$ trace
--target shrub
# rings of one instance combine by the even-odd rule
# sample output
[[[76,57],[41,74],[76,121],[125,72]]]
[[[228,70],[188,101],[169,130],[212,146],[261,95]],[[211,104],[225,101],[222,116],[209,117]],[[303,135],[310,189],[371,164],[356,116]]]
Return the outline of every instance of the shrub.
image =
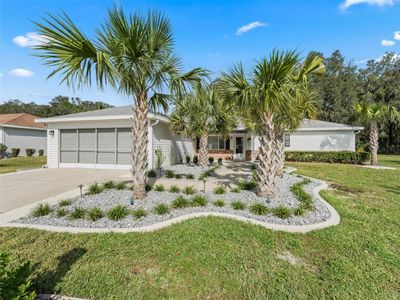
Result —
[[[355,152],[343,151],[332,151],[322,152],[314,151],[316,152],[306,151],[285,151],[285,160],[288,161],[311,162],[337,163],[361,164],[365,162],[369,159],[369,153],[364,151]]]
[[[0,254],[0,299],[17,299],[32,300],[36,299],[36,295],[35,291],[27,292],[31,287],[31,282],[28,278],[31,271],[31,266],[29,260],[19,265],[15,264],[11,264],[9,254],[5,252],[1,251]]]
[[[220,185],[215,188],[214,189],[214,194],[225,194],[226,192],[226,190],[224,186]]]
[[[115,188],[118,190],[121,190],[126,189],[126,183],[124,182],[119,182],[115,184]]]
[[[186,156],[186,163],[189,164],[191,160],[190,156]]]
[[[65,200],[61,200],[58,205],[61,207],[63,207],[68,206],[72,204],[72,201],[67,199],[63,199]]]
[[[97,207],[93,207],[87,212],[87,216],[91,221],[95,221],[103,217],[104,215],[103,211],[99,208]]]
[[[241,210],[245,209],[245,204],[243,202],[239,201],[235,201],[231,203],[232,208],[235,210]]]
[[[258,203],[250,206],[250,212],[257,215],[263,215],[267,214],[269,210],[267,206],[260,203]]]
[[[36,151],[35,149],[30,148],[26,148],[25,150],[27,158],[28,157],[32,157]]]
[[[252,190],[256,188],[256,183],[254,181],[250,181],[240,180],[238,184],[238,185],[241,190]]]
[[[231,190],[231,192],[235,193],[239,193],[240,192],[240,188],[236,186],[237,187],[233,187]]]
[[[32,214],[34,217],[38,217],[48,215],[52,210],[49,205],[48,203],[40,203],[33,209]]]
[[[293,213],[294,213],[294,215],[298,216],[302,216],[306,211],[304,207],[301,205],[299,207],[295,209]]]
[[[5,154],[8,148],[5,144],[0,143],[0,154]]]
[[[20,148],[13,148],[11,149],[12,153],[12,157],[18,157],[20,152]]]
[[[73,220],[77,219],[81,219],[85,217],[86,211],[85,209],[79,207],[75,207],[75,209],[69,214],[69,218]]]
[[[303,181],[292,185],[290,188],[291,192],[293,193],[300,203],[300,207],[304,210],[312,209],[313,207],[313,201],[311,195],[305,191],[303,187],[304,185],[309,183],[309,179],[304,179]]]
[[[105,189],[114,189],[116,185],[114,181],[110,180],[103,183],[104,190]]]
[[[175,177],[177,179],[181,179],[182,177],[182,175],[180,174],[175,174],[174,178]]]
[[[198,157],[196,154],[193,158],[193,163],[197,165],[198,163]]]
[[[169,207],[165,204],[160,204],[158,205],[154,208],[154,212],[159,215],[163,215],[169,213]]]
[[[214,202],[214,206],[221,207],[225,206],[225,202],[221,199],[219,199]]]
[[[155,150],[156,162],[156,166],[158,170],[161,170],[163,164],[165,160],[165,156],[163,154],[162,149],[163,148],[159,147]]]
[[[153,187],[154,191],[160,192],[163,192],[165,190],[163,185],[161,184],[157,184]]]
[[[189,206],[190,206],[190,202],[184,197],[181,195],[177,197],[172,201],[172,207],[178,209],[185,208]]]
[[[222,165],[222,160],[223,162],[222,158],[218,158],[218,164],[221,165]]]
[[[148,192],[152,190],[152,185],[147,183],[146,182],[145,187],[146,192]]]
[[[59,207],[61,208],[58,208],[56,212],[56,216],[60,218],[61,217],[63,217],[67,215],[68,213],[68,211],[63,207]]]
[[[196,193],[196,191],[193,186],[186,186],[183,190],[183,192],[187,195],[192,195]]]
[[[152,170],[147,171],[147,177],[151,178],[155,178],[157,175],[155,170],[154,169],[150,169]]]
[[[214,157],[209,157],[208,160],[210,165],[212,165],[214,162]]]
[[[173,178],[174,176],[174,172],[171,170],[167,170],[165,174],[165,177],[168,178]]]
[[[287,218],[292,214],[292,210],[289,208],[282,205],[281,205],[272,209],[272,214],[280,218]]]
[[[118,205],[111,209],[107,212],[107,215],[110,220],[116,221],[120,220],[124,218],[129,214],[129,210],[124,206],[122,205]]]
[[[139,219],[143,217],[147,216],[147,212],[142,208],[139,208],[133,211],[132,212],[132,213],[135,218],[135,219]]]
[[[191,199],[191,202],[194,207],[195,206],[199,206],[203,207],[207,205],[208,201],[206,197],[202,195],[197,195],[195,196]]]
[[[169,192],[174,193],[179,193],[180,191],[179,187],[176,185],[171,185],[169,189]]]
[[[190,174],[188,174],[187,173],[186,178],[190,180],[194,179],[194,175]]]
[[[87,194],[89,195],[93,195],[101,193],[103,190],[103,188],[96,182],[95,182],[89,186]]]
[[[39,149],[38,152],[38,156],[42,157],[44,154],[44,150],[43,149]]]

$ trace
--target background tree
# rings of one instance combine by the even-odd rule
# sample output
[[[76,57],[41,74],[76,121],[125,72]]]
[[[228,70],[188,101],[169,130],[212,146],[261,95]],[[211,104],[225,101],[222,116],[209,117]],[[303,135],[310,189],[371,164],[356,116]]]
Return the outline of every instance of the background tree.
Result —
[[[195,84],[207,73],[198,68],[183,74],[180,60],[174,55],[173,50],[174,41],[170,21],[160,13],[151,10],[146,16],[138,14],[126,15],[121,8],[114,7],[108,11],[106,23],[96,31],[95,37],[91,40],[82,32],[78,28],[66,14],[59,16],[50,15],[41,23],[36,23],[39,34],[47,37],[48,42],[36,47],[37,53],[52,70],[49,77],[59,73],[62,77],[61,82],[78,88],[84,85],[91,85],[93,79],[99,88],[109,85],[118,91],[132,97],[134,104],[132,131],[132,153],[133,199],[143,199],[146,194],[145,186],[148,163],[148,152],[147,148],[148,140],[147,117],[149,106],[154,109],[161,106],[166,111],[171,96],[164,92],[182,93],[187,89],[187,83]]]
[[[171,130],[176,133],[182,134],[186,134],[194,139],[199,139],[199,148],[198,152],[200,165],[204,167],[208,165],[208,139],[210,134],[219,134],[225,137],[229,135],[234,127],[234,117],[233,110],[226,104],[214,85],[203,86],[198,87],[191,93],[177,99],[175,108],[171,115]]]

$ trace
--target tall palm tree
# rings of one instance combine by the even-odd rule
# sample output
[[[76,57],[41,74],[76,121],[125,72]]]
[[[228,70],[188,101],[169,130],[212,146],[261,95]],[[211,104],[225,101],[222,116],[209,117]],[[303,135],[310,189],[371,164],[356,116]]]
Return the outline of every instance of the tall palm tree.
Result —
[[[202,85],[194,89],[193,93],[178,97],[175,103],[175,108],[171,115],[171,130],[176,133],[184,133],[194,138],[199,138],[199,162],[201,166],[208,166],[208,138],[211,133],[226,136],[230,133],[234,126],[233,110],[229,108],[217,91],[214,85]]]
[[[160,13],[151,10],[145,17],[139,14],[126,15],[121,8],[114,7],[108,11],[106,23],[97,30],[94,38],[90,39],[82,32],[78,28],[66,14],[59,16],[51,15],[43,19],[43,23],[36,22],[38,32],[45,37],[47,42],[35,47],[37,53],[52,70],[48,77],[58,74],[62,76],[61,83],[66,82],[68,86],[79,87],[91,84],[94,79],[100,89],[108,85],[120,92],[132,97],[134,104],[134,109],[132,127],[132,156],[133,198],[142,199],[146,196],[145,186],[148,157],[147,146],[148,140],[147,117],[149,107],[155,109],[159,107],[167,109],[172,94],[184,93],[190,84],[197,84],[206,72],[200,68],[194,69],[184,74],[180,73],[182,69],[181,62],[173,53],[173,47],[174,41],[170,21]]]
[[[275,49],[268,58],[264,58],[257,62],[249,77],[245,74],[241,64],[235,66],[227,73],[223,73],[220,81],[221,91],[226,95],[228,99],[233,99],[240,110],[247,112],[243,115],[250,116],[256,125],[255,129],[259,136],[260,140],[260,151],[259,155],[260,165],[257,170],[258,180],[258,185],[257,194],[261,197],[273,197],[275,194],[275,176],[277,167],[275,158],[276,154],[275,149],[275,123],[277,116],[290,107],[293,90],[296,90],[297,85],[303,85],[304,80],[312,73],[320,69],[319,63],[311,59],[307,64],[308,58],[302,63],[298,53],[294,51],[281,52]]]
[[[399,117],[399,113],[394,106],[377,103],[369,103],[366,102],[362,103],[357,103],[355,108],[360,118],[369,128],[369,147],[371,154],[371,165],[378,165],[378,157],[377,155],[379,147],[379,123],[386,119],[394,119]]]

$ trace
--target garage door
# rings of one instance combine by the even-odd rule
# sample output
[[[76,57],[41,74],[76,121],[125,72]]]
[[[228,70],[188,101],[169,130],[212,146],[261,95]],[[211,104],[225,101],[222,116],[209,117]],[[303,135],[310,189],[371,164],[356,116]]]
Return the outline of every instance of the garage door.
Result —
[[[60,130],[60,162],[64,163],[99,164],[110,164],[129,165],[130,161],[132,145],[131,138],[131,128],[96,128],[94,129],[76,129]]]

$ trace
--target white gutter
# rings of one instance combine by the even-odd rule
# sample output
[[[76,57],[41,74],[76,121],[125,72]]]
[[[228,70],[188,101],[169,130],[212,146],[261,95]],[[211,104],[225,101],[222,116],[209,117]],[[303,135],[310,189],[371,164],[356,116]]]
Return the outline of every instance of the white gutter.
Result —
[[[313,128],[298,128],[293,132],[300,131],[329,131],[333,130],[346,131],[359,131],[364,129],[364,127],[317,127]]]
[[[0,127],[15,128],[22,129],[39,130],[45,131],[48,129],[44,128],[35,127],[25,126],[14,125],[6,124],[0,124]],[[35,121],[36,123],[36,120]]]

